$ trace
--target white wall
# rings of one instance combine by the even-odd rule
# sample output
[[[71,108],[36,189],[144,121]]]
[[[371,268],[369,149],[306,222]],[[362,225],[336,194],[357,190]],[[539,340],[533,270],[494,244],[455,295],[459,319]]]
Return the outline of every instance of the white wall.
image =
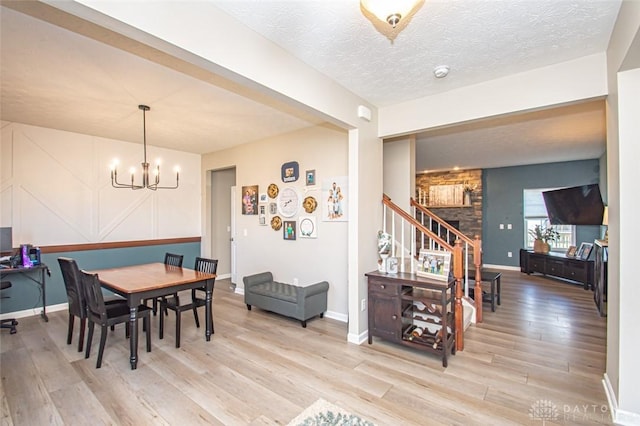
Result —
[[[134,165],[139,169],[143,154],[142,145],[16,123],[2,122],[1,138],[0,207],[0,226],[13,226],[13,245],[28,242],[39,246],[200,236],[200,155],[148,146],[149,158],[164,158],[166,166],[175,161],[181,168],[180,188],[160,191],[117,189],[111,187],[109,164],[117,156],[122,164],[122,174]],[[161,172],[161,183],[167,178],[169,185],[176,176],[166,176]]]
[[[327,315],[346,320],[348,310],[347,243],[348,222],[323,222],[321,185],[324,180],[348,175],[348,144],[346,132],[324,127],[314,127],[278,137],[240,146],[235,148],[204,155],[202,162],[204,170],[223,169],[235,164],[236,170],[237,202],[236,227],[238,289],[243,289],[242,277],[265,271],[271,271],[277,281],[292,282],[296,277],[303,286],[326,280],[330,284]],[[301,197],[314,196],[319,204],[318,209],[310,215],[316,217],[319,236],[315,239],[298,238],[294,241],[284,240],[282,230],[276,232],[269,226],[259,226],[257,215],[241,215],[241,186],[259,185],[259,193],[264,193],[270,183],[276,183],[279,188],[292,187],[297,188]],[[283,183],[281,177],[281,165],[290,161],[299,162],[300,178],[295,183]],[[315,169],[317,186],[305,186],[304,172]],[[301,209],[295,219],[309,215]],[[349,219],[357,221],[357,216]]]
[[[631,64],[630,59],[637,58],[640,30],[640,2],[623,1],[607,52],[608,95],[607,102],[607,163],[609,239],[608,276],[607,356],[605,386],[615,421],[621,424],[640,424],[640,393],[636,390],[640,375],[636,364],[640,346],[637,328],[632,325],[637,321],[637,297],[633,297],[636,286],[634,253],[638,234],[636,219],[631,209],[637,208],[636,194],[638,143],[638,117],[640,113],[638,102],[638,73],[639,63]],[[621,73],[624,63],[629,71]]]

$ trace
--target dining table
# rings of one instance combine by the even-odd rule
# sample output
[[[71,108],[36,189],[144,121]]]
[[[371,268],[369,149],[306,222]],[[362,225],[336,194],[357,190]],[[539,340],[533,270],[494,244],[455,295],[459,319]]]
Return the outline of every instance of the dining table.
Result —
[[[206,341],[210,341],[212,330],[212,296],[216,275],[187,268],[167,265],[163,263],[151,263],[87,271],[97,275],[103,288],[126,299],[130,310],[130,362],[132,371],[137,368],[138,356],[138,307],[144,300],[169,295],[185,290],[204,287],[206,291],[205,318],[205,335]]]

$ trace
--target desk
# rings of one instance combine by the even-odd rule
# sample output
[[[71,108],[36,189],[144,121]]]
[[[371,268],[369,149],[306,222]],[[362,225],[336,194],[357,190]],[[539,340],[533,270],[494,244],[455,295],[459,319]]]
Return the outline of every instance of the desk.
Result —
[[[16,268],[0,268],[0,279],[6,275],[21,274],[33,281],[39,285],[42,297],[42,307],[43,307],[41,315],[45,322],[48,322],[48,318],[46,314],[46,291],[45,293],[46,284],[45,273],[50,276],[50,271],[47,265],[43,264],[39,264],[29,268],[20,267]],[[31,275],[36,275],[36,278],[35,278]]]
[[[115,268],[89,271],[98,274],[102,287],[126,298],[130,311],[131,332],[130,337],[130,357],[131,369],[136,369],[138,360],[137,349],[138,338],[137,315],[137,309],[143,300],[169,295],[184,290],[202,287],[204,284],[206,289],[205,322],[206,326],[205,333],[206,340],[210,342],[212,311],[212,293],[216,275],[197,271],[190,269],[166,265],[162,263],[154,263]]]

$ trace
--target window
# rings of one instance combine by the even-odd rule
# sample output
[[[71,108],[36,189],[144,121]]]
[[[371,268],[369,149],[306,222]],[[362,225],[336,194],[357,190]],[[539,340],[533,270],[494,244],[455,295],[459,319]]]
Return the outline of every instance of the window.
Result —
[[[525,247],[529,249],[533,247],[534,238],[530,235],[529,231],[534,229],[536,225],[544,227],[550,226],[545,204],[543,199],[542,192],[554,189],[556,188],[547,188],[543,189],[526,189],[523,191],[524,209],[523,209],[525,236],[524,234]],[[553,228],[560,234],[560,238],[556,241],[549,241],[552,250],[554,249],[561,251],[568,249],[572,245],[576,245],[575,230],[575,225],[553,225]]]

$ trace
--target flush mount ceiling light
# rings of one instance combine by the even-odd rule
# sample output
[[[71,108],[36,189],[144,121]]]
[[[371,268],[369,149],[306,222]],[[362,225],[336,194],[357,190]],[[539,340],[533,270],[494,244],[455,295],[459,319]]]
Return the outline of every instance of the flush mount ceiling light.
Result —
[[[413,16],[420,8],[424,4],[424,0],[360,0],[360,7],[363,14],[367,19],[371,21],[375,28],[392,42],[401,31],[406,27]]]
[[[130,172],[130,184],[122,184],[117,181],[117,171],[118,159],[114,160],[111,166],[111,183],[114,188],[125,188],[134,190],[147,188],[151,190],[164,189],[174,189],[178,188],[179,182],[179,171],[176,167],[176,182],[175,186],[159,186],[160,176],[160,165],[158,161],[153,171],[153,183],[150,183],[149,174],[149,164],[147,161],[146,128],[145,112],[150,110],[150,107],[146,105],[139,105],[138,108],[143,111],[143,139],[144,155],[142,165],[142,184],[140,185],[134,183],[135,177],[135,169],[132,168]]]

